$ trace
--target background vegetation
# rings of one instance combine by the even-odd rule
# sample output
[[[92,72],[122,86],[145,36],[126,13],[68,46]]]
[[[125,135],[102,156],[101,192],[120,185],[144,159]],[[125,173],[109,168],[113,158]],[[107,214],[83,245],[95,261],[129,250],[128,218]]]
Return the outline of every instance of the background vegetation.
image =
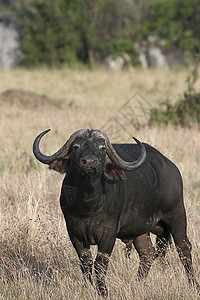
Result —
[[[64,220],[59,205],[59,193],[63,176],[51,171],[45,166],[36,161],[32,153],[32,142],[38,133],[48,128],[53,129],[44,139],[41,145],[41,150],[45,153],[53,153],[64,143],[71,133],[80,128],[104,128],[113,142],[132,142],[132,135],[156,147],[174,162],[179,168],[183,176],[185,205],[188,219],[188,234],[193,247],[192,251],[195,274],[200,282],[199,266],[200,262],[200,202],[200,177],[199,166],[200,132],[194,124],[189,128],[175,127],[171,125],[155,126],[151,128],[146,126],[136,131],[131,122],[121,123],[126,126],[126,130],[117,128],[117,136],[112,135],[109,129],[104,127],[113,115],[119,119],[118,110],[130,99],[130,95],[136,95],[128,105],[135,104],[140,91],[140,101],[146,100],[153,106],[159,103],[161,99],[170,99],[173,104],[187,88],[186,76],[188,71],[180,71],[142,70],[130,69],[126,71],[112,73],[102,69],[88,70],[53,69],[40,68],[32,70],[17,69],[7,72],[0,72],[1,81],[0,88],[0,218],[1,225],[0,234],[0,299],[99,299],[92,287],[84,283],[79,266],[79,261],[67,234]],[[145,285],[136,282],[136,276],[138,264],[138,256],[134,250],[131,255],[131,259],[127,261],[124,252],[124,246],[119,240],[115,246],[108,269],[107,284],[109,291],[109,299],[198,299],[196,291],[188,285],[186,276],[173,245],[169,250],[164,265],[157,260],[153,266]],[[195,86],[198,91],[200,85],[200,81],[196,80]],[[95,257],[96,248],[92,250]]]
[[[200,52],[200,9],[199,0],[125,0],[122,5],[120,0],[56,0],[22,0],[10,1],[0,0],[0,11],[2,14],[9,10],[16,16],[21,34],[21,44],[24,56],[20,64],[28,66],[35,66],[41,63],[46,64],[49,66],[63,64],[63,63],[73,65],[79,62],[89,65],[102,61],[108,54],[119,55],[125,53],[129,54],[135,66],[139,63],[135,47],[136,43],[146,41],[149,36],[155,36],[159,39],[164,40],[167,45],[175,46],[185,51],[190,59]]]

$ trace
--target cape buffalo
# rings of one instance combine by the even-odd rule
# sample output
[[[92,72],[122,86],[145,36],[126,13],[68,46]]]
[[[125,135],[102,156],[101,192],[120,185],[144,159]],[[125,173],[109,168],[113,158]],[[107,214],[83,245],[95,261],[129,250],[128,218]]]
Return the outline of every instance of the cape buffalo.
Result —
[[[128,251],[134,245],[140,257],[140,262],[138,272],[138,280],[146,277],[154,260],[158,256],[164,256],[172,236],[182,263],[185,268],[189,282],[195,285],[200,292],[200,287],[193,273],[191,254],[191,245],[188,239],[186,229],[186,214],[183,201],[183,187],[180,172],[176,166],[156,149],[147,144],[143,144],[135,138],[136,144],[111,144],[106,134],[99,130],[92,130],[82,129],[73,133],[68,140],[57,152],[50,156],[42,154],[39,147],[40,140],[49,130],[44,131],[37,136],[33,145],[33,153],[39,161],[50,166],[49,168],[62,173],[66,173],[61,190],[60,204],[66,223],[69,236],[81,262],[81,268],[84,275],[93,283],[92,276],[92,269],[93,263],[89,245],[98,245],[98,252],[94,264],[94,268],[96,276],[96,286],[99,293],[103,296],[107,297],[107,289],[105,283],[105,277],[110,256],[117,238],[121,239],[127,246]],[[153,246],[150,237],[150,232],[157,236],[155,249]]]

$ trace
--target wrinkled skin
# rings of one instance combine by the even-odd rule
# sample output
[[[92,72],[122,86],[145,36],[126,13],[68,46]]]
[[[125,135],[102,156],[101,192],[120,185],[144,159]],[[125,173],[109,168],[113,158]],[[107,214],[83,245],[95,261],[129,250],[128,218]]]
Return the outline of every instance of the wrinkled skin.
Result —
[[[139,255],[140,261],[138,272],[138,280],[146,277],[154,260],[158,256],[164,256],[172,236],[182,263],[185,268],[188,280],[200,290],[199,285],[194,276],[191,255],[191,245],[186,234],[186,215],[183,200],[183,189],[181,176],[176,166],[159,152],[148,144],[144,144],[146,149],[146,160],[139,168],[133,171],[124,171],[115,166],[106,155],[106,147],[104,139],[91,138],[91,131],[88,138],[77,138],[71,145],[66,159],[59,159],[50,164],[50,168],[62,172],[66,172],[61,191],[60,201],[61,207],[66,223],[69,236],[81,262],[81,268],[84,275],[93,285],[92,274],[93,263],[89,245],[98,245],[98,252],[94,264],[94,268],[96,276],[96,286],[100,295],[107,297],[107,289],[105,283],[105,278],[110,256],[117,237],[126,244],[128,257],[133,244]],[[140,153],[138,144],[115,144],[113,146],[118,154],[126,161],[133,161],[137,159]],[[150,233],[157,234],[156,250],[153,246],[150,237]]]

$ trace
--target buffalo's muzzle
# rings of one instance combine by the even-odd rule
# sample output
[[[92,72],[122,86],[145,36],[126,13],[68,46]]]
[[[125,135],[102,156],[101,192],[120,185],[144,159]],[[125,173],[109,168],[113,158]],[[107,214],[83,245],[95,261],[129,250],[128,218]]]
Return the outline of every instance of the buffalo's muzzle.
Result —
[[[99,164],[99,160],[95,157],[87,156],[83,157],[80,160],[80,164],[81,168],[88,170],[94,170],[94,172],[97,168]]]

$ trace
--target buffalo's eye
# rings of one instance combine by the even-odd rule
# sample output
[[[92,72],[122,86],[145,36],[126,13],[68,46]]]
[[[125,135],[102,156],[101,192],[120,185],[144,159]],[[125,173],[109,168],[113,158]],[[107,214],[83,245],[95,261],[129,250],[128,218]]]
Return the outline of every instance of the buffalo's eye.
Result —
[[[99,148],[100,150],[105,151],[106,150],[106,146],[104,145],[100,145]]]
[[[74,150],[76,150],[80,148],[80,144],[74,144],[73,147]]]

